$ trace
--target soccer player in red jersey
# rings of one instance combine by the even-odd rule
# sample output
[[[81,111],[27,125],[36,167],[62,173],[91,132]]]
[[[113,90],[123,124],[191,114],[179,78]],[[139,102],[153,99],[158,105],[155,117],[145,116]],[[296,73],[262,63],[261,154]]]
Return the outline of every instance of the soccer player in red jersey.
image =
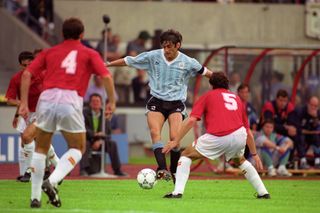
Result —
[[[246,143],[247,144],[258,169],[263,169],[262,164],[260,159],[256,152],[256,148],[252,134],[250,130],[245,109],[239,97],[228,90],[228,85],[229,81],[223,72],[214,72],[210,79],[210,83],[213,89],[202,96],[194,105],[189,118],[183,122],[175,141],[171,141],[164,147],[163,152],[166,153],[179,145],[181,140],[194,125],[199,120],[204,116],[204,121],[206,128],[206,133],[200,137],[183,151],[178,163],[175,187],[174,191],[164,196],[164,198],[181,198],[184,192],[185,186],[189,176],[191,163],[194,160],[205,157],[211,159],[219,158],[221,155],[225,155],[227,161],[233,159],[240,164],[240,168],[247,179],[257,191],[257,198],[262,198],[269,199],[270,196],[253,165],[245,159],[243,155]]]
[[[42,91],[42,76],[36,76],[31,79],[31,84],[28,96],[30,113],[27,119],[24,119],[16,113],[12,123],[14,128],[16,128],[21,134],[21,147],[19,146],[19,158],[20,176],[16,179],[22,182],[29,182],[31,175],[30,166],[31,160],[34,150],[34,143],[35,131],[36,129],[33,123],[35,122],[35,112],[37,103],[40,95]],[[6,94],[7,104],[17,106],[17,111],[20,104],[20,95],[21,77],[23,72],[27,66],[31,63],[34,58],[33,53],[26,51],[19,53],[19,63],[22,69],[11,78],[8,89]],[[47,158],[55,165],[59,159],[55,153],[52,145],[49,150]]]
[[[37,131],[36,137],[37,141],[31,164],[33,170],[32,175],[31,208],[39,208],[41,205],[41,188],[47,195],[51,204],[57,207],[61,207],[61,202],[56,188],[58,183],[70,172],[80,160],[85,150],[86,138],[85,132],[86,132],[82,111],[83,105],[83,97],[86,91],[91,74],[95,74],[102,77],[109,101],[106,107],[106,118],[110,119],[115,108],[114,83],[111,75],[105,67],[101,58],[97,52],[82,45],[80,41],[83,37],[84,27],[81,21],[75,18],[71,18],[64,21],[62,28],[64,39],[62,43],[41,52],[33,62],[28,67],[23,74],[21,89],[21,103],[19,111],[20,115],[25,116],[29,113],[27,96],[30,85],[30,80],[32,76],[36,76],[44,70],[46,70],[43,85],[43,92],[41,93],[37,107],[37,119],[36,123]],[[42,181],[45,162],[45,157],[48,151],[53,133],[57,130],[61,132],[68,144],[69,149],[61,158],[53,172],[47,180]]]

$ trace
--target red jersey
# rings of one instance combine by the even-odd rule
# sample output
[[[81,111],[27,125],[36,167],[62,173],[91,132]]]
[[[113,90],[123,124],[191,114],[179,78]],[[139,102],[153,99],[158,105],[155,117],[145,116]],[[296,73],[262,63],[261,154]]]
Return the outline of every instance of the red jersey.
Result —
[[[90,77],[92,73],[102,76],[110,75],[101,58],[96,51],[86,47],[78,40],[65,40],[64,42],[49,49],[42,51],[28,67],[28,69],[34,77],[44,70],[46,70],[46,73],[44,77],[43,90],[55,88],[70,90],[76,90],[79,96],[84,96],[87,88]]]
[[[43,78],[42,74],[37,76],[33,76],[31,79],[31,83],[28,96],[28,105],[29,109],[31,112],[35,112],[37,103],[40,95],[42,91],[42,84]],[[8,99],[12,99],[16,100],[16,99],[20,100],[20,94],[21,78],[23,71],[24,70],[21,70],[12,77],[10,81],[9,86],[6,93],[6,98]]]
[[[206,132],[213,135],[218,136],[224,136],[229,134],[233,132],[243,126],[248,130],[249,126],[247,116],[245,109],[241,100],[238,96],[228,90],[224,89],[214,89],[201,96],[198,101],[194,105],[191,114],[192,117],[196,117],[199,121],[204,114],[204,123],[206,128]]]

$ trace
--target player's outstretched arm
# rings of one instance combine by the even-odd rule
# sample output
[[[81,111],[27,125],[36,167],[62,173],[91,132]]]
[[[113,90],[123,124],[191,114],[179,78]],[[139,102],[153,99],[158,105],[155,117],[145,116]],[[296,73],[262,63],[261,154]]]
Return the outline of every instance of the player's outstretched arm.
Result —
[[[212,75],[213,71],[212,71],[207,68],[205,69],[207,69],[205,74],[205,78],[206,77],[210,79]]]
[[[186,134],[187,134],[197,121],[197,118],[190,116],[192,117],[190,117],[184,121],[183,122],[176,138],[175,141],[169,141],[165,146],[162,151],[162,153],[168,153],[174,148],[180,145],[180,142]]]
[[[111,75],[109,75],[103,78],[103,80],[104,85],[108,98],[108,102],[107,104],[105,113],[106,119],[111,119],[112,115],[115,110],[116,106],[115,91],[113,79]]]
[[[261,161],[259,155],[258,157],[257,152],[254,140],[253,135],[250,129],[247,129],[247,133],[248,133],[246,144],[248,145],[249,149],[250,152],[252,156],[256,163],[256,167],[258,170],[262,170],[263,169],[263,165]]]
[[[106,63],[107,68],[108,67],[117,66],[126,66],[127,64],[125,62],[124,58],[120,58],[122,59],[118,59],[114,61]]]
[[[22,75],[21,80],[20,95],[21,93],[21,101],[19,109],[19,115],[20,115],[25,118],[27,118],[29,112],[28,105],[28,96],[31,80],[31,73],[27,70],[25,70]]]

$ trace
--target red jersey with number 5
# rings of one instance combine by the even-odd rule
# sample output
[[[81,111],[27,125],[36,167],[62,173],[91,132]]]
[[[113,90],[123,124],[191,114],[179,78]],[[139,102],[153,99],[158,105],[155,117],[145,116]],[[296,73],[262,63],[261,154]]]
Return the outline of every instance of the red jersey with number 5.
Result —
[[[243,126],[247,129],[249,128],[247,116],[245,109],[241,100],[238,96],[228,90],[224,89],[214,89],[202,95],[199,99],[194,105],[190,116],[197,118],[199,121],[204,115],[204,121],[207,133],[217,136],[224,136],[229,134],[233,132]]]
[[[66,40],[58,45],[46,50],[42,51],[28,67],[27,70],[31,72],[35,76],[44,70],[47,71],[44,77],[43,90],[55,88],[70,90],[76,90],[79,96],[84,96],[86,91],[91,74],[103,76],[111,75],[105,66],[100,56],[96,51],[86,47],[78,40]]]

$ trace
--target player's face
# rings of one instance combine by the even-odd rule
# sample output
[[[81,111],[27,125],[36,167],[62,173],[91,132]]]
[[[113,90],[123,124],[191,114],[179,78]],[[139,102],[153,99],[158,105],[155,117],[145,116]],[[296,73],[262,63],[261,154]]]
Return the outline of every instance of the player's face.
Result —
[[[276,103],[278,108],[280,109],[284,109],[288,102],[288,97],[283,97],[279,96],[281,97],[276,98]]]
[[[20,65],[22,69],[25,69],[30,63],[31,65],[32,60],[28,59],[24,60],[22,60]]]
[[[274,129],[274,125],[270,123],[266,123],[263,127],[264,134],[267,136],[270,136],[272,133]]]
[[[172,61],[173,60],[177,57],[178,53],[178,49],[179,49],[181,45],[180,43],[174,44],[173,43],[169,41],[166,41],[161,44],[163,45],[161,45],[164,50],[164,53],[165,57],[168,61]]]
[[[100,97],[94,96],[93,96],[90,101],[90,106],[92,110],[97,111],[101,109],[102,107],[102,103]]]

